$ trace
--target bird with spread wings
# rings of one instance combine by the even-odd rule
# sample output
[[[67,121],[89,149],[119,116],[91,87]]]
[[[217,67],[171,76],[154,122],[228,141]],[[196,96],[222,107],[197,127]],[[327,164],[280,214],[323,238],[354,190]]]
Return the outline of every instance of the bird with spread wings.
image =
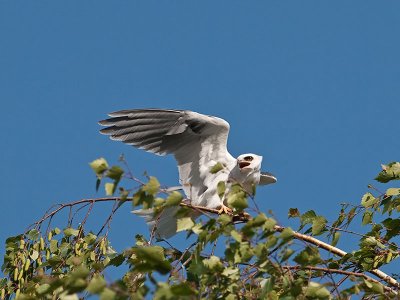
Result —
[[[254,185],[263,185],[275,183],[276,179],[271,173],[261,172],[262,156],[250,153],[241,155],[235,158],[227,151],[227,141],[230,127],[228,122],[220,118],[185,110],[143,109],[133,109],[114,112],[109,114],[110,118],[99,122],[101,126],[108,126],[101,130],[102,134],[109,135],[112,140],[117,140],[158,155],[173,154],[178,165],[180,183],[186,196],[193,206],[200,206],[212,209],[219,209],[220,213],[232,211],[218,194],[217,189],[218,181],[239,183],[248,194],[252,195]],[[168,238],[176,233],[176,208],[170,208],[165,210],[159,215],[155,216],[152,210],[138,210],[134,212],[145,218],[149,226],[156,226],[157,237]],[[222,168],[219,172],[211,172],[212,168],[219,163]]]

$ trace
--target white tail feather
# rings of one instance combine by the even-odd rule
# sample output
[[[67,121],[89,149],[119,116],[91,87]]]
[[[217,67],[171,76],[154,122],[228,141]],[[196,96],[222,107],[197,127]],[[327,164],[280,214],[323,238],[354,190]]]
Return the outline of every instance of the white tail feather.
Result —
[[[141,209],[132,211],[134,214],[144,218],[152,233],[154,226],[156,226],[155,231],[156,237],[161,238],[169,238],[176,234],[177,230],[177,219],[175,215],[178,211],[180,207],[179,206],[175,207],[170,207],[166,208],[159,214],[155,216],[153,209]]]

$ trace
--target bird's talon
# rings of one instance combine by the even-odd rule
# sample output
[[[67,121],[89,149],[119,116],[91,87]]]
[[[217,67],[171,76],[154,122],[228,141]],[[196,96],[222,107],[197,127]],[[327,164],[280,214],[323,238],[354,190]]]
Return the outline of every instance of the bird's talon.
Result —
[[[218,214],[222,214],[223,213],[228,214],[232,214],[233,210],[230,208],[224,205],[221,205],[221,207],[218,211]]]

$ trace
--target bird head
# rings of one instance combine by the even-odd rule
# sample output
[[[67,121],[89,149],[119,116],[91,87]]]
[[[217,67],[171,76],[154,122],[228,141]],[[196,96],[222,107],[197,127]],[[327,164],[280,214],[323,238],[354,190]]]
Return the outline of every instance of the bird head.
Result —
[[[246,153],[248,154],[243,154],[238,157],[237,160],[237,165],[241,173],[249,173],[253,171],[259,171],[261,167],[262,158],[263,157],[258,155],[250,153]]]

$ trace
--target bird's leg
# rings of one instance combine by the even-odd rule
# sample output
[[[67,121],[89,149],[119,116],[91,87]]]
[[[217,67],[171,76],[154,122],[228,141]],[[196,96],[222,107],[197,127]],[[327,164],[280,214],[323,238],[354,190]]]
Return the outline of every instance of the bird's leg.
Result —
[[[223,204],[222,204],[220,209],[218,210],[218,214],[222,214],[223,213],[228,214],[232,214],[233,210],[227,206],[226,206]]]

